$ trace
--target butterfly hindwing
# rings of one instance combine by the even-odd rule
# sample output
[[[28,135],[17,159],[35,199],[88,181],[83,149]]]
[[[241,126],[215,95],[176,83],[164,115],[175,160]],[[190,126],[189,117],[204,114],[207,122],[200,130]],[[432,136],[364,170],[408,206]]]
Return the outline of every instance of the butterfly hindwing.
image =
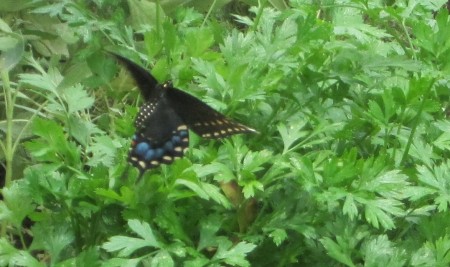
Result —
[[[136,133],[133,138],[129,155],[129,161],[140,170],[141,174],[148,169],[156,167],[162,163],[169,164],[174,160],[183,156],[185,150],[188,146],[189,140],[188,128],[178,116],[170,107],[163,98],[157,102],[146,102],[141,108],[135,122],[136,128]]]
[[[222,114],[216,111],[200,100],[189,94],[175,88],[168,88],[166,92],[167,98],[168,101],[180,118],[186,123],[189,128],[199,135],[205,138],[220,138],[235,134],[244,133],[253,133],[257,131],[242,124],[236,122],[228,118]]]

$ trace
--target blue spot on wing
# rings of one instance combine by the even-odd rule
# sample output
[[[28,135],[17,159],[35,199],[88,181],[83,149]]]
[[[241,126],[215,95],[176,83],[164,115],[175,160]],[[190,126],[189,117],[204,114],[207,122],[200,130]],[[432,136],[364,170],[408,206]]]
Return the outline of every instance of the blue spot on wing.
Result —
[[[150,148],[150,146],[149,144],[145,142],[141,142],[136,145],[135,150],[136,154],[140,155],[141,156],[145,156],[147,152]]]
[[[158,149],[155,149],[155,158],[161,158],[164,154],[165,150],[164,152],[164,149],[160,148],[156,148]]]
[[[182,139],[183,138],[188,136],[188,131],[184,130],[183,130],[181,131],[180,131],[179,135]]]
[[[177,135],[175,136],[173,136],[171,140],[173,144],[174,143],[175,144],[180,143],[181,139],[181,137]]]
[[[146,153],[144,159],[147,161],[153,160],[155,157],[155,150],[151,149],[149,149]]]
[[[174,146],[173,142],[169,141],[167,141],[164,145],[164,150],[168,151],[172,151]]]

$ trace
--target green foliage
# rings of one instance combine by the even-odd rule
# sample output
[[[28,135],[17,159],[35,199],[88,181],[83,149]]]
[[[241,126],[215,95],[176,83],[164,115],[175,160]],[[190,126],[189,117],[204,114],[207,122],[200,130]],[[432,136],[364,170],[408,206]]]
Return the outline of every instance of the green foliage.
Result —
[[[0,2],[0,66],[1,78],[0,155],[5,183],[1,190],[0,213],[0,266],[377,266],[450,266],[450,179],[450,103],[449,62],[450,18],[445,1],[379,1],[373,0],[289,1],[185,1],[11,1]],[[192,133],[189,151],[184,158],[149,171],[139,180],[137,171],[126,162],[135,117],[142,100],[130,77],[105,53],[104,49],[117,51],[148,68],[159,81],[172,80],[176,87],[195,95],[216,109],[258,130],[259,134],[234,136],[223,140],[204,140]]]

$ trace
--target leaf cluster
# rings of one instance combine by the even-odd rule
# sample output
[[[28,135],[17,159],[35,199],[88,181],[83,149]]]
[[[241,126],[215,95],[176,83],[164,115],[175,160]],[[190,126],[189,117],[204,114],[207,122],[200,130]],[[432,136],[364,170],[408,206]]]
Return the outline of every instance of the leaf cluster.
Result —
[[[445,1],[398,1],[354,0],[306,1],[205,1],[201,4],[184,1],[131,1],[19,1],[13,5],[8,0],[0,3],[0,65],[2,93],[0,120],[0,155],[5,175],[0,204],[0,266],[448,266],[450,262],[450,181],[449,64],[450,20]],[[219,111],[258,130],[259,134],[214,141],[203,140],[191,133],[189,151],[184,158],[148,172],[139,181],[137,170],[129,169],[126,159],[133,128],[133,119],[141,102],[138,91],[126,72],[104,53],[104,48],[115,50],[148,68],[159,81],[172,80],[175,86],[201,99]]]

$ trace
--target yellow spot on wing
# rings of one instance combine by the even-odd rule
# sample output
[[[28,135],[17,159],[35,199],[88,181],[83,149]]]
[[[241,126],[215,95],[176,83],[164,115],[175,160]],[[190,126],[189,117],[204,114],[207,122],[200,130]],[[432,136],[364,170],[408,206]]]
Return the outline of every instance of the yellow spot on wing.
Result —
[[[138,163],[144,170],[146,167],[146,163],[143,161],[138,161]]]

